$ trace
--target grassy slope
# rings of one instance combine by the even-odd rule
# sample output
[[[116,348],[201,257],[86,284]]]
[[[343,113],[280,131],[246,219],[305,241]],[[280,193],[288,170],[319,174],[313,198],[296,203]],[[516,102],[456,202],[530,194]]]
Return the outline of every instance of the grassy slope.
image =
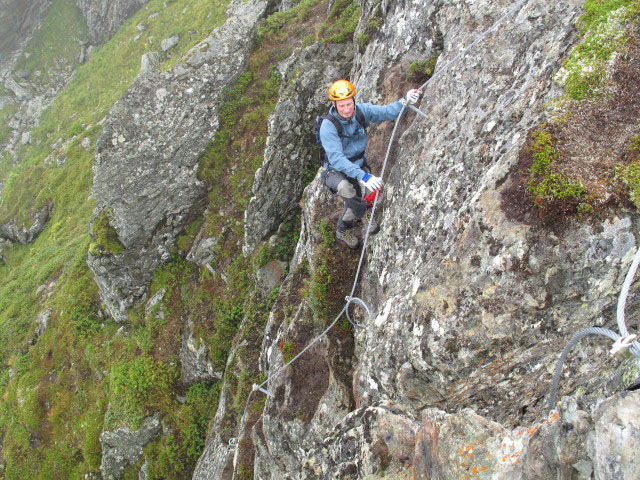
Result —
[[[139,70],[140,58],[144,52],[159,48],[160,39],[179,33],[181,40],[163,66],[167,69],[180,55],[224,21],[224,2],[173,2],[151,1],[126,23],[111,41],[95,50],[88,62],[78,67],[73,80],[44,114],[31,143],[20,152],[21,163],[10,173],[0,208],[0,219],[14,218],[27,223],[31,211],[50,199],[54,201],[54,212],[45,230],[30,246],[15,246],[5,251],[6,265],[0,266],[0,385],[4,393],[0,406],[0,427],[5,478],[79,478],[85,472],[98,470],[101,450],[98,439],[110,394],[108,377],[103,376],[112,370],[115,358],[130,362],[138,353],[134,341],[122,336],[113,337],[117,327],[108,321],[101,328],[97,290],[85,260],[89,242],[88,225],[93,206],[90,196],[93,151],[83,149],[79,144],[84,137],[89,137],[93,146],[100,130],[96,125],[133,81]],[[21,68],[44,72],[66,60],[52,60],[58,50],[60,58],[69,60],[69,49],[58,47],[77,43],[77,16],[63,15],[75,1],[57,0],[53,5],[41,31],[36,35],[29,49],[47,54],[33,55],[20,64]],[[47,332],[30,348],[37,313],[45,308],[52,311]],[[55,151],[56,157],[67,159],[62,167],[45,165],[43,161],[59,139],[73,139],[67,147]],[[55,280],[55,286],[40,295],[36,294],[38,287]],[[140,22],[147,27],[138,40],[134,41]],[[197,417],[197,407],[186,402],[183,407],[192,410],[192,418]],[[188,398],[199,399],[194,392]],[[152,12],[160,15],[150,19]]]
[[[241,221],[255,169],[260,165],[265,142],[267,119],[277,100],[279,79],[270,66],[288,55],[292,46],[324,38],[328,41],[349,41],[360,9],[345,0],[318,29],[318,19],[326,10],[326,2],[304,0],[281,22],[283,14],[275,14],[276,25],[265,23],[261,44],[252,57],[249,70],[233,89],[223,110],[221,130],[202,162],[201,175],[212,187],[210,216],[203,220],[211,233],[224,224],[230,226],[216,263],[228,283],[184,261],[178,249],[173,260],[157,271],[149,295],[165,288],[165,299],[148,316],[140,306],[131,312],[132,323],[125,334],[116,332],[119,326],[100,317],[98,292],[84,258],[89,244],[88,225],[93,206],[90,196],[93,147],[85,151],[79,143],[88,136],[93,146],[100,131],[99,122],[136,77],[142,53],[158,49],[161,40],[178,33],[182,41],[164,60],[163,69],[172,67],[186,50],[223,21],[223,2],[152,0],[121,28],[111,41],[94,51],[88,63],[78,67],[73,79],[43,116],[30,144],[20,151],[21,163],[10,172],[0,207],[0,220],[12,218],[29,225],[30,214],[46,201],[54,200],[54,212],[44,232],[30,245],[5,249],[6,265],[0,265],[0,425],[2,478],[79,478],[100,468],[101,448],[98,437],[103,427],[137,426],[143,416],[159,410],[172,432],[147,446],[149,478],[180,478],[190,473],[204,445],[208,424],[217,403],[217,386],[197,385],[185,391],[177,385],[180,335],[187,314],[196,320],[196,331],[210,347],[215,366],[222,367],[242,316],[257,311],[248,274],[271,258],[289,258],[295,245],[297,228],[292,225],[274,249],[261,249],[254,261],[242,258],[239,248],[242,237]],[[72,64],[78,29],[70,22],[79,19],[73,0],[55,0],[42,31],[34,37],[31,52],[48,52],[25,59],[20,66],[45,81],[53,65]],[[46,309],[51,310],[48,329],[33,345],[36,314]],[[196,223],[177,244],[187,250],[198,227]],[[239,405],[253,374],[247,373],[237,387]],[[272,298],[258,303],[263,320]],[[137,478],[136,467],[127,469],[123,478]],[[248,144],[250,160],[239,150]],[[219,213],[221,198],[226,209],[224,217]],[[141,35],[136,25],[146,26]],[[60,61],[53,61],[59,48]],[[43,161],[53,153],[53,162]],[[187,398],[179,403],[177,393]],[[226,169],[236,163],[242,168]],[[65,159],[61,167],[54,160]]]

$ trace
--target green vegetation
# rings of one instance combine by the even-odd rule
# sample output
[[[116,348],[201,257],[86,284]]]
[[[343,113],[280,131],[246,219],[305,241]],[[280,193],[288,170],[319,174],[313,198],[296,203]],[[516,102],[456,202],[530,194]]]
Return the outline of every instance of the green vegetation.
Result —
[[[358,23],[361,11],[361,7],[356,1],[348,0],[336,0],[333,5],[329,13],[327,20],[318,31],[319,40],[329,43],[340,43],[352,40],[354,32]]]
[[[412,80],[416,82],[423,83],[427,81],[433,75],[438,58],[438,55],[434,55],[428,59],[412,62],[409,67],[409,74]]]
[[[160,458],[178,457],[169,479],[188,475],[201,451],[208,422],[215,408],[203,394],[181,406],[175,399],[176,358],[161,355],[154,342],[167,343],[164,335],[179,339],[179,335],[152,331],[161,321],[138,314],[131,336],[116,335],[118,326],[99,315],[100,303],[93,275],[86,265],[86,254],[91,240],[87,228],[95,204],[90,200],[93,150],[81,147],[81,141],[88,136],[93,146],[100,132],[99,122],[137,76],[142,53],[159,49],[159,39],[179,33],[180,43],[163,58],[163,68],[169,68],[190,48],[224,20],[224,2],[176,2],[150,1],[106,44],[95,49],[86,64],[75,66],[80,47],[78,40],[87,35],[76,23],[81,18],[73,0],[54,0],[42,27],[28,46],[29,57],[21,59],[17,68],[28,71],[29,81],[44,85],[55,80],[61,70],[77,66],[73,79],[42,117],[39,125],[32,133],[32,142],[19,151],[20,164],[10,170],[7,159],[1,159],[4,188],[0,217],[29,225],[31,215],[43,204],[53,200],[54,210],[45,230],[30,246],[15,245],[3,251],[7,263],[0,265],[0,379],[3,394],[0,407],[3,479],[84,478],[86,473],[99,471],[101,452],[99,437],[110,401],[108,420],[114,424],[134,423],[141,415],[154,409],[162,412],[172,429],[174,442],[155,445],[158,461],[149,467],[161,469]],[[94,222],[95,247],[114,254],[121,248],[108,221],[107,211]],[[46,309],[52,310],[47,331],[32,346],[37,313]],[[17,109],[11,105],[0,112],[0,134],[3,141],[10,132],[5,123]],[[137,40],[139,22],[147,27]]]
[[[543,208],[547,207],[552,201],[570,198],[580,199],[585,192],[584,186],[577,182],[572,181],[569,176],[558,170],[558,153],[553,143],[551,134],[543,129],[538,129],[533,134],[534,143],[531,148],[533,155],[533,162],[529,170],[528,190],[537,206]]]
[[[156,270],[147,297],[164,292],[161,301],[147,312],[143,301],[129,311],[129,324],[123,328],[104,316],[93,275],[86,265],[86,252],[103,255],[123,252],[111,221],[112,213],[106,208],[94,219],[90,237],[89,224],[95,205],[91,197],[93,149],[80,146],[85,137],[94,145],[101,131],[100,122],[135,79],[143,53],[159,49],[160,39],[179,34],[180,44],[162,56],[162,69],[169,69],[193,46],[224,20],[225,2],[150,0],[104,45],[94,49],[86,64],[76,65],[80,39],[87,35],[73,26],[79,19],[74,0],[54,0],[49,17],[28,48],[32,55],[19,60],[30,81],[47,85],[62,69],[75,68],[73,79],[44,113],[29,145],[20,148],[20,164],[8,171],[8,159],[0,159],[5,188],[0,209],[0,220],[12,218],[27,225],[34,211],[51,200],[55,207],[46,228],[30,246],[14,245],[3,251],[7,263],[0,265],[0,414],[3,479],[84,478],[87,473],[99,471],[101,452],[99,435],[103,428],[136,427],[147,414],[160,413],[171,434],[157,438],[146,447],[149,479],[189,477],[201,452],[220,395],[218,383],[184,388],[178,381],[178,354],[187,317],[193,322],[194,338],[208,346],[215,370],[224,371],[236,335],[248,343],[235,349],[228,381],[233,411],[224,427],[231,431],[244,409],[252,383],[264,381],[257,368],[262,332],[279,291],[265,295],[252,289],[254,270],[274,259],[289,261],[297,242],[300,218],[293,218],[281,227],[275,243],[260,249],[251,259],[241,254],[243,212],[247,204],[255,170],[261,165],[267,136],[267,121],[276,103],[281,80],[272,65],[286,58],[295,47],[310,41],[350,41],[360,10],[355,2],[339,0],[324,23],[327,1],[301,1],[283,21],[277,15],[266,18],[259,44],[248,63],[248,69],[228,91],[220,112],[220,128],[200,163],[199,175],[211,188],[208,216],[193,221],[187,228],[169,262]],[[186,261],[179,255],[189,250],[199,230],[219,239],[217,257],[211,262],[215,275]],[[52,311],[46,332],[36,340],[34,319],[43,309]],[[1,111],[1,135],[10,135],[5,123],[16,110],[12,105]],[[264,405],[264,398],[252,398],[250,412],[258,412]],[[126,471],[125,478],[137,478],[134,466]]]
[[[203,223],[203,218],[199,217],[188,225],[185,229],[184,234],[177,238],[177,243],[178,249],[182,252],[186,253],[190,251],[196,236],[200,229]]]
[[[526,179],[527,189],[535,205],[546,211],[542,216],[549,220],[570,213],[581,215],[591,215],[597,213],[608,204],[619,202],[621,189],[615,178],[614,172],[634,190],[636,174],[634,164],[623,167],[618,166],[626,161],[624,152],[612,151],[610,146],[601,143],[593,148],[592,156],[581,159],[574,154],[564,155],[564,149],[584,142],[581,123],[597,118],[601,115],[600,111],[612,110],[615,118],[620,105],[615,105],[611,95],[603,95],[618,88],[616,79],[610,73],[613,68],[623,73],[628,67],[628,55],[633,49],[633,31],[640,18],[640,3],[630,0],[585,0],[584,13],[578,20],[580,41],[569,55],[557,76],[558,81],[565,86],[566,95],[553,101],[553,113],[549,125],[543,125],[533,132],[530,149],[532,160]],[[611,63],[614,53],[621,54],[615,65]],[[553,139],[554,135],[563,140],[558,143]]]
[[[258,40],[263,41],[282,33],[283,29],[287,24],[304,22],[311,17],[313,10],[322,0],[301,0],[291,8],[283,11],[277,12],[265,18],[260,25],[258,32]]]
[[[347,268],[343,269],[340,263],[345,260],[339,256],[342,255],[335,251],[336,246],[335,237],[335,227],[329,225],[328,220],[324,219],[319,221],[316,227],[321,243],[314,257],[314,263],[311,269],[311,277],[305,281],[305,286],[303,294],[307,299],[314,314],[315,321],[321,324],[325,323],[330,317],[338,312],[344,301],[344,294],[340,294],[336,297],[335,289],[344,287],[337,279],[345,274],[339,274],[339,270],[352,272]]]
[[[361,8],[357,2],[350,0],[336,0],[329,13],[325,22],[317,26],[313,25],[314,17],[318,15],[318,8],[326,8],[326,0],[302,0],[288,10],[274,13],[262,21],[258,35],[259,41],[276,40],[282,41],[292,34],[299,35],[302,30],[306,34],[302,36],[303,44],[307,45],[314,41],[320,41],[330,43],[340,43],[352,40],[354,32],[358,24]],[[307,33],[308,25],[305,23],[311,23],[313,28],[312,33]]]
[[[640,6],[636,0],[586,0],[584,6],[585,14],[580,18],[578,23],[582,40],[574,49],[565,63],[563,69],[565,87],[568,95],[571,99],[578,100],[595,97],[601,93],[601,86],[605,78],[607,65],[613,53],[627,43],[628,39],[624,26],[632,16],[640,14]]]
[[[164,410],[161,402],[170,402],[167,398],[171,395],[177,376],[176,368],[164,362],[157,362],[144,354],[129,360],[120,361],[112,366],[109,379],[110,401],[110,406],[105,419],[105,428],[112,429],[122,426],[130,426],[139,427],[142,419],[156,410]]]
[[[25,50],[26,55],[22,55],[16,65],[16,70],[26,70],[33,81],[43,84],[47,84],[51,78],[65,69],[71,69],[76,63],[81,51],[81,44],[88,40],[88,30],[81,12],[76,5],[76,0],[57,0],[52,3],[40,27],[35,33]]]
[[[108,208],[104,208],[94,220],[92,227],[92,234],[95,239],[95,243],[92,243],[89,248],[89,252],[93,255],[97,256],[104,255],[113,255],[118,254],[124,251],[124,247],[118,238],[116,230],[111,224],[113,217],[112,211]]]

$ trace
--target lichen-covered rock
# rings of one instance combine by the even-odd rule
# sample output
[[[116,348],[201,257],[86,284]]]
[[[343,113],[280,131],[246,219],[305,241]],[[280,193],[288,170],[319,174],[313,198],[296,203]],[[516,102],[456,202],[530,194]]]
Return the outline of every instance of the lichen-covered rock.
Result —
[[[187,224],[203,212],[206,205],[206,186],[196,176],[198,161],[218,127],[217,114],[224,88],[230,85],[243,70],[258,20],[264,14],[267,4],[263,1],[237,1],[228,7],[229,20],[187,54],[187,61],[164,73],[149,69],[139,76],[123,97],[115,104],[105,122],[102,134],[96,144],[93,195],[97,203],[96,213],[109,206],[113,212],[112,224],[125,251],[116,255],[97,257],[89,254],[88,262],[94,273],[103,299],[112,316],[118,321],[127,321],[127,310],[144,291],[156,267],[168,258],[177,236]]]
[[[112,431],[103,431],[100,436],[100,441],[102,445],[102,459],[100,469],[102,475],[105,480],[116,480],[120,478],[125,468],[129,465],[133,465],[143,453],[143,447],[154,438],[162,431],[162,425],[158,416],[154,416],[145,418],[140,428],[136,430],[132,430],[127,428],[122,428]]]
[[[0,238],[15,243],[27,244],[33,241],[44,229],[51,213],[53,209],[53,203],[48,203],[39,210],[33,217],[31,226],[28,229],[24,224],[19,228],[13,219],[9,219],[9,220],[0,225]]]
[[[357,400],[364,404],[385,400],[415,406],[436,405],[450,412],[471,405],[481,414],[509,425],[522,421],[520,411],[531,421],[540,413],[557,355],[573,332],[585,326],[606,324],[635,249],[638,216],[611,217],[596,225],[565,225],[558,237],[549,229],[508,219],[509,200],[503,195],[528,130],[544,121],[544,105],[556,96],[552,78],[574,41],[574,26],[581,2],[529,2],[507,22],[429,86],[421,106],[430,119],[418,118],[403,136],[397,159],[386,184],[381,232],[373,239],[369,267],[364,278],[364,296],[377,313],[357,335],[358,370],[355,378]],[[467,8],[459,4],[441,5],[435,15],[436,27],[445,33],[439,64],[444,64],[503,13],[492,4],[477,2]],[[560,386],[564,393],[593,378],[590,372],[603,369],[605,346],[600,343],[594,349],[584,345],[573,354],[580,357],[580,369]],[[620,388],[611,385],[603,390],[609,394]]]
[[[388,166],[381,210],[382,231],[371,240],[364,265],[361,296],[375,311],[370,319],[356,308],[353,315],[365,328],[355,330],[355,371],[353,375],[353,400],[358,409],[349,412],[350,395],[335,395],[334,370],[325,360],[326,337],[267,385],[276,398],[266,398],[262,416],[251,428],[255,478],[469,478],[591,478],[592,472],[602,472],[603,477],[625,473],[619,438],[631,436],[634,426],[611,428],[599,441],[613,465],[608,467],[585,447],[595,433],[591,410],[598,402],[626,387],[635,363],[609,359],[607,342],[584,340],[571,354],[559,387],[562,395],[582,386],[575,399],[564,399],[559,414],[546,414],[544,403],[558,354],[575,330],[592,325],[614,326],[613,312],[619,289],[637,247],[640,217],[620,209],[591,223],[570,221],[553,227],[515,217],[509,189],[528,131],[545,121],[545,105],[562,93],[552,79],[576,40],[574,23],[582,12],[580,0],[558,2],[530,1],[427,87],[421,106],[428,119],[409,114],[400,124],[402,136]],[[381,5],[382,24],[351,72],[362,99],[382,103],[396,99],[410,84],[405,77],[410,62],[439,55],[436,70],[446,64],[505,13],[505,6],[489,2],[405,2]],[[298,313],[283,316],[273,311],[265,332],[261,366],[267,376],[282,368],[288,340],[301,340],[300,349],[319,332],[309,325],[309,299],[295,299],[289,307]],[[321,240],[312,233],[319,214],[331,219],[328,195],[317,176],[303,195],[303,227],[291,270],[306,260],[312,265]],[[244,252],[249,253],[277,224],[258,220],[258,201],[248,212]],[[386,148],[388,125],[371,132],[369,149],[377,169]],[[255,197],[270,184],[262,171],[256,176]],[[313,386],[304,367],[309,361],[315,366]],[[616,412],[609,424],[622,425],[624,413]],[[276,114],[269,134],[281,136]],[[371,17],[376,7],[363,6]]]
[[[319,167],[313,149],[315,140],[312,132],[316,116],[328,111],[327,90],[331,82],[348,74],[352,59],[352,53],[342,45],[324,44],[315,44],[295,54],[285,68],[279,101],[269,121],[269,134],[263,164],[256,174],[252,189],[252,197],[245,213],[245,234],[243,252],[247,256],[258,246],[260,242],[296,209],[305,184],[306,169],[312,176]]]
[[[636,478],[637,417],[634,413],[640,404],[640,393],[626,392],[615,396],[599,405],[593,415],[579,408],[574,398],[564,398],[559,411],[553,411],[532,423],[509,429],[468,409],[452,414],[436,409],[428,409],[419,414],[387,402],[355,410],[345,417],[322,442],[306,454],[293,478],[317,479],[330,478],[338,471],[336,478],[399,479],[444,479],[489,478],[530,480],[546,478],[578,479],[605,478]]]
[[[97,0],[77,0],[77,6],[82,12],[88,27],[92,44],[99,45],[106,42],[119,29],[122,24],[138,10],[142,6],[149,0],[117,0],[113,1]]]

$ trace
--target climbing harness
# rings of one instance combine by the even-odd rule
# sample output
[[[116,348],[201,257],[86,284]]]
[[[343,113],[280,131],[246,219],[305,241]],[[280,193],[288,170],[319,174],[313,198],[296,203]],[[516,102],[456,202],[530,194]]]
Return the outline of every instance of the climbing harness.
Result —
[[[243,415],[241,422],[244,423],[252,393],[258,390],[273,399],[275,395],[265,387],[271,379],[277,376],[285,369],[294,362],[328,333],[338,321],[342,315],[346,313],[347,320],[356,328],[362,329],[363,327],[352,320],[348,312],[349,306],[354,302],[365,309],[369,318],[373,316],[371,308],[361,299],[353,296],[357,285],[368,241],[376,207],[379,199],[378,194],[373,202],[371,214],[365,233],[361,254],[350,294],[345,298],[346,302],[339,314],[320,334],[291,360],[285,363],[260,384],[254,384],[247,398]],[[459,60],[472,48],[492,32],[505,20],[517,11],[527,0],[520,0],[513,8],[460,52],[436,73],[418,89],[423,90],[429,84],[442,75],[448,68]],[[407,108],[412,110],[424,117],[429,118],[424,113],[406,102],[402,102],[403,107],[395,121],[381,169],[380,178],[384,177],[386,168],[399,123]]]
[[[612,356],[618,354],[623,354],[629,351],[633,356],[637,358],[640,368],[640,344],[636,341],[637,335],[630,335],[626,327],[624,311],[630,286],[640,263],[640,245],[624,281],[618,301],[616,314],[618,327],[620,334],[606,328],[596,327],[591,327],[580,330],[573,335],[562,351],[555,369],[550,390],[547,408],[549,412],[555,408],[560,377],[561,372],[569,352],[578,341],[585,336],[594,334],[608,337],[615,342],[610,352]]]

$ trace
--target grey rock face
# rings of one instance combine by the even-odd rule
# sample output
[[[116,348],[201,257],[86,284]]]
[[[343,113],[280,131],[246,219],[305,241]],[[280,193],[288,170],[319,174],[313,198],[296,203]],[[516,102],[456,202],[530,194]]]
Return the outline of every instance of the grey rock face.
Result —
[[[82,12],[90,32],[91,43],[95,45],[99,45],[106,42],[120,27],[123,23],[137,11],[137,10],[149,0],[115,0],[111,1],[99,0],[77,0],[77,6]]]
[[[355,410],[345,417],[319,445],[304,458],[301,469],[294,478],[331,478],[337,472],[336,478],[413,478],[418,480],[439,479],[488,478],[532,480],[546,478],[577,479],[597,479],[638,478],[634,450],[637,446],[637,418],[629,417],[639,405],[640,395],[636,392],[624,392],[602,403],[592,415],[578,408],[575,399],[565,398],[559,411],[554,411],[533,423],[511,429],[481,416],[468,408],[452,415],[438,409],[426,409],[417,420],[413,413],[396,404],[384,403]]]
[[[159,54],[156,52],[150,52],[142,55],[141,60],[141,68],[140,75],[144,75],[153,71],[156,70],[159,63]]]
[[[180,352],[181,375],[182,383],[187,387],[199,382],[210,382],[222,379],[222,372],[218,372],[214,371],[212,363],[209,357],[209,350],[202,340],[196,340],[194,337],[194,330],[192,321],[188,320],[185,327],[182,338],[182,344]]]
[[[203,212],[206,202],[206,187],[196,176],[198,161],[218,126],[217,114],[223,88],[231,84],[243,70],[257,22],[266,10],[266,2],[261,1],[245,3],[240,1],[228,7],[229,20],[188,53],[188,60],[168,72],[148,71],[140,75],[121,100],[116,103],[105,122],[103,132],[97,142],[94,169],[93,195],[97,202],[97,212],[107,205],[115,214],[112,224],[126,250],[122,254],[99,258],[89,255],[88,262],[94,273],[103,299],[114,318],[125,322],[127,308],[143,293],[155,268],[168,258],[168,251],[174,246],[176,237],[188,223]]]
[[[226,383],[221,389],[220,398],[216,412],[206,443],[205,448],[194,469],[193,480],[214,480],[231,478],[233,474],[233,461],[235,452],[235,448],[229,446],[229,440],[233,437],[234,433],[222,428],[226,416],[233,407],[228,400],[231,394]],[[225,369],[228,370],[233,367],[233,360],[237,347],[234,348],[228,358]]]
[[[297,362],[270,381],[267,387],[276,397],[267,399],[261,419],[249,430],[245,428],[242,435],[250,434],[255,447],[254,474],[255,478],[306,478],[305,452],[323,444],[326,436],[354,408],[350,382],[350,372],[349,335],[337,334],[324,337],[302,356]],[[312,277],[314,266],[313,259],[322,234],[314,226],[333,205],[334,199],[322,185],[319,173],[304,193],[302,201],[304,205],[303,225],[300,240],[305,246],[297,251],[290,267],[290,272],[280,290],[279,298],[291,299],[287,314],[282,311],[272,311],[264,333],[260,365],[263,372],[275,372],[284,365],[283,345],[290,344],[298,351],[311,342],[323,329],[314,318],[314,313],[307,300],[300,298],[301,277],[304,271],[300,264],[308,262]],[[338,473],[335,478],[349,478],[344,476],[345,470]]]
[[[1,225],[0,226],[0,239],[4,239],[14,243],[27,244],[34,240],[44,229],[54,206],[50,203],[46,205],[39,211],[35,215],[31,226],[27,229],[24,224],[20,228],[16,225],[14,220],[10,219]]]
[[[558,354],[572,333],[585,326],[600,325],[612,320],[608,311],[613,305],[634,251],[637,216],[607,219],[601,226],[567,225],[560,239],[546,229],[508,220],[503,192],[509,184],[508,174],[514,166],[528,130],[544,121],[544,105],[555,95],[552,78],[573,41],[574,24],[580,10],[578,1],[548,3],[528,2],[506,28],[499,29],[429,87],[421,107],[431,118],[416,120],[400,141],[401,148],[385,189],[384,229],[374,239],[364,287],[365,301],[373,304],[377,314],[357,336],[356,393],[364,404],[386,400],[415,406],[436,405],[450,412],[471,405],[482,415],[507,424],[519,421],[518,410],[533,418],[540,410]],[[443,65],[487,27],[472,27],[488,14],[493,20],[501,14],[491,5],[476,3],[460,17],[459,5],[442,6],[435,16],[444,36],[444,50],[439,60]],[[561,388],[564,393],[593,379],[591,372],[617,368],[604,365],[605,346],[598,343],[595,347],[582,346],[573,354],[577,361]]]
[[[286,263],[279,261],[272,261],[257,271],[257,277],[256,282],[259,289],[266,295],[281,283],[287,267]]]
[[[428,87],[420,107],[430,119],[408,116],[408,126],[386,173],[381,232],[372,239],[362,277],[362,297],[375,311],[372,319],[356,311],[356,320],[366,328],[355,331],[354,412],[324,360],[325,339],[308,352],[320,392],[302,415],[298,404],[309,399],[299,388],[307,379],[295,365],[268,384],[276,399],[266,398],[264,412],[249,432],[255,448],[254,478],[467,478],[471,476],[516,479],[568,478],[622,478],[638,470],[628,448],[635,449],[636,421],[628,417],[638,399],[636,392],[620,394],[591,411],[600,400],[621,390],[632,363],[609,359],[606,341],[583,342],[571,354],[560,386],[561,394],[573,392],[579,399],[565,397],[558,413],[546,414],[543,405],[557,356],[575,330],[592,325],[613,326],[612,314],[622,282],[638,244],[639,216],[622,212],[593,225],[567,223],[559,232],[511,219],[506,191],[528,131],[545,120],[544,106],[560,93],[552,78],[575,41],[575,24],[582,1],[549,2],[532,1]],[[440,53],[436,72],[506,11],[494,2],[406,2],[385,6],[384,27],[355,62],[351,77],[366,100],[385,102],[409,62]],[[297,313],[284,321],[272,312],[263,342],[261,367],[268,376],[284,364],[278,343],[295,337],[308,323],[308,301],[300,300]],[[292,266],[312,257],[319,241],[313,236],[313,221],[327,209],[328,197],[317,176],[303,195],[303,229]],[[245,253],[250,252],[275,227],[259,217],[275,214],[255,200],[254,211],[247,209]],[[267,188],[270,157],[265,155],[265,171],[255,176],[254,197]],[[289,129],[280,127],[275,113],[269,133],[276,137]],[[371,137],[371,147],[380,150],[387,140]],[[221,453],[222,443],[208,453]],[[578,385],[591,392],[580,396]]]
[[[640,467],[637,455],[640,439],[640,417],[638,413],[640,394],[637,390],[616,396],[603,402],[596,408],[593,416],[595,421],[595,435],[590,438],[589,453],[594,460],[594,472],[596,478],[618,480],[640,478]]]
[[[348,74],[352,59],[351,53],[343,45],[315,44],[298,53],[285,68],[279,102],[269,121],[269,134],[263,165],[256,173],[253,185],[253,194],[245,213],[245,234],[243,252],[246,256],[295,209],[301,197],[304,184],[303,174],[305,169],[315,169],[319,167],[312,149],[315,140],[312,132],[316,116],[328,111],[327,90],[331,82]]]
[[[23,40],[31,35],[39,23],[45,11],[51,3],[51,0],[35,0],[27,2],[20,0],[0,0],[0,66],[10,57],[11,53],[20,43]]]
[[[120,478],[125,468],[129,465],[133,465],[143,453],[143,448],[147,443],[158,435],[162,430],[160,419],[157,416],[145,418],[140,429],[133,431],[127,428],[121,428],[114,431],[103,431],[100,436],[100,441],[102,445],[102,459],[100,468],[102,475],[105,480],[116,480]]]

